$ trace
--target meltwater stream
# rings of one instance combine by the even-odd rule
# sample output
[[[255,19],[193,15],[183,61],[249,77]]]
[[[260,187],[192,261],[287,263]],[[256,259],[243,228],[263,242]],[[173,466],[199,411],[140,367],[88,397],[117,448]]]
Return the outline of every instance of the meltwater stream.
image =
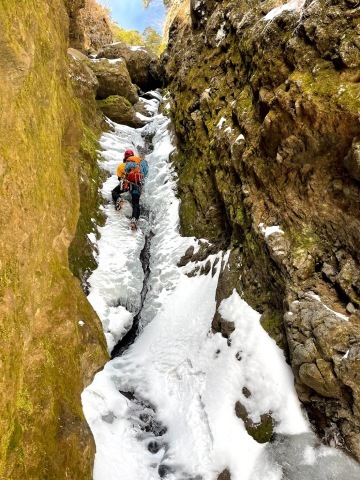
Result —
[[[194,264],[178,267],[179,260],[190,246],[199,249],[197,239],[181,237],[179,233],[179,201],[175,196],[176,178],[169,161],[169,155],[173,149],[168,129],[170,120],[157,112],[161,97],[154,91],[151,100],[142,100],[152,117],[146,126],[137,130],[112,123],[113,131],[102,136],[102,167],[111,174],[103,187],[103,195],[108,202],[104,208],[107,219],[98,242],[98,267],[89,279],[90,289],[89,300],[101,319],[110,353],[130,328],[135,317],[139,323],[139,333],[133,344],[117,357],[108,362],[82,395],[84,413],[93,433],[96,444],[94,480],[216,480],[223,470],[231,471],[231,480],[360,480],[360,469],[357,463],[338,451],[321,445],[312,432],[294,391],[292,373],[279,349],[262,328],[259,322],[260,315],[248,306],[235,291],[220,306],[221,317],[234,323],[236,327],[229,342],[219,334],[211,334],[211,324],[215,309],[215,295],[220,268],[226,268],[228,252],[220,252]],[[141,199],[141,208],[149,214],[140,220],[140,228],[136,233],[129,230],[130,203],[117,213],[111,202],[111,191],[117,183],[115,172],[126,149],[131,148],[141,154],[151,138],[154,150],[146,156],[151,169]],[[252,421],[257,423],[262,415],[271,411],[276,424],[273,442],[260,445],[247,433],[242,420],[235,415],[235,404],[239,401],[245,407]],[[144,273],[140,256],[150,235],[148,271]],[[200,269],[210,263],[210,268]]]

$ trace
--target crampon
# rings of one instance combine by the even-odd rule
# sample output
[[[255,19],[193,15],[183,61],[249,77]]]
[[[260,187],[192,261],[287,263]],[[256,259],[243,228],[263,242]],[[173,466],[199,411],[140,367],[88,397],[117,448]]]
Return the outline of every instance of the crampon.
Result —
[[[137,230],[137,221],[136,219],[132,219],[130,222],[130,229],[133,231]]]
[[[124,204],[124,200],[123,200],[119,198],[119,199],[116,200],[115,206],[115,210],[120,211],[118,210],[122,210],[121,209]]]

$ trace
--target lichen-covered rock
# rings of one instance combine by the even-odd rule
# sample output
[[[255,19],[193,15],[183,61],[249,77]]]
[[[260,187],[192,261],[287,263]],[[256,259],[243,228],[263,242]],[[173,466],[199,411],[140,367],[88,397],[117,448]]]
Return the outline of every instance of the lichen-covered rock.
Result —
[[[2,2],[0,9],[0,61],[3,74],[0,84],[0,130],[7,133],[0,138],[1,159],[0,164],[0,217],[1,221],[0,244],[0,342],[2,374],[0,378],[0,478],[35,480],[49,478],[91,479],[95,447],[83,414],[80,396],[84,388],[107,359],[106,346],[99,320],[87,300],[77,280],[69,270],[68,251],[77,227],[80,201],[78,176],[81,160],[79,151],[84,129],[80,100],[76,98],[70,81],[67,50],[69,18],[62,0],[47,1],[41,0],[35,2]]]
[[[298,10],[285,11],[268,21],[264,18],[275,6],[273,1],[242,2],[209,0],[205,1],[187,1],[188,17],[184,16],[184,8],[169,28],[169,47],[163,58],[171,96],[170,102],[178,148],[173,158],[179,178],[178,189],[181,200],[180,216],[183,233],[211,240],[219,249],[229,248],[231,252],[227,268],[221,271],[217,296],[217,305],[236,288],[252,306],[262,314],[261,323],[283,348],[292,363],[299,395],[314,419],[323,418],[316,425],[336,424],[337,436],[360,459],[358,436],[360,415],[351,407],[358,394],[349,378],[345,381],[337,366],[338,359],[349,353],[341,365],[349,361],[351,348],[348,341],[359,329],[355,319],[360,307],[360,244],[358,140],[360,136],[359,112],[360,108],[359,83],[360,74],[358,48],[360,12],[355,1],[306,2],[306,15]],[[305,293],[314,290],[330,309],[345,315],[347,306],[351,305],[350,321],[341,321],[315,299],[311,300],[313,311],[303,309],[300,317],[287,309],[290,301],[310,302]],[[265,228],[278,225],[284,233],[263,234],[260,224]],[[221,331],[221,319],[216,312],[213,323],[213,331]],[[360,374],[357,362],[352,364],[356,375]]]
[[[127,99],[118,95],[114,95],[109,97],[104,100],[99,100],[98,103],[99,108],[101,109],[105,116],[117,123],[123,124],[134,128],[138,128],[144,126],[144,122],[137,117],[135,109]]]
[[[81,51],[88,53],[94,52],[100,49],[104,45],[112,42],[113,36],[111,28],[111,23],[108,10],[101,5],[95,0],[65,0],[68,6],[70,22],[70,30],[69,34],[70,46]]]
[[[122,57],[125,61],[132,81],[134,83],[144,91],[152,90],[162,86],[164,73],[161,66],[159,58],[151,51],[147,48],[142,46],[133,47],[121,42],[108,45],[105,45],[98,54],[97,58],[117,59]]]
[[[139,99],[136,88],[132,83],[125,63],[122,59],[118,59],[115,61],[111,61],[104,59],[100,60],[92,61],[90,65],[96,76],[99,82],[99,86],[97,92],[97,99],[105,99],[110,96],[115,95],[119,95],[126,98],[131,104],[137,103]]]

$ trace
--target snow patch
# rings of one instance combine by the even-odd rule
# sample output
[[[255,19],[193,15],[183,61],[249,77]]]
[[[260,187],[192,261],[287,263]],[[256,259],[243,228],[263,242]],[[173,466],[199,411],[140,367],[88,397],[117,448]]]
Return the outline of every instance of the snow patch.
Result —
[[[217,125],[216,124],[217,128],[221,129],[223,125],[226,121],[226,118],[222,117],[221,118]]]
[[[283,5],[282,5],[271,10],[263,19],[263,21],[267,21],[275,19],[278,16],[283,12],[286,11],[301,11],[305,3],[305,0],[291,0]]]
[[[224,21],[217,32],[215,39],[217,47],[218,46],[226,36],[226,32],[224,26],[225,28],[226,22]]]
[[[90,61],[94,63],[96,63],[105,60],[111,64],[114,64],[123,62],[125,60],[122,58],[112,59],[104,58],[100,58],[96,59],[90,58]]]
[[[92,244],[96,244],[97,242],[96,235],[92,232],[90,233],[88,233],[87,236],[90,241]]]
[[[245,140],[245,138],[243,134],[241,134],[235,139],[234,143],[237,143],[242,140]]]
[[[145,51],[145,52],[147,51],[145,46],[131,46],[129,47],[131,51]]]
[[[136,112],[136,117],[139,118],[142,122],[147,123],[152,121],[152,118],[146,116],[138,112]]]
[[[266,238],[271,235],[275,233],[284,234],[284,231],[280,229],[280,227],[276,225],[277,226],[264,227],[264,223],[261,223],[258,225],[265,237]]]

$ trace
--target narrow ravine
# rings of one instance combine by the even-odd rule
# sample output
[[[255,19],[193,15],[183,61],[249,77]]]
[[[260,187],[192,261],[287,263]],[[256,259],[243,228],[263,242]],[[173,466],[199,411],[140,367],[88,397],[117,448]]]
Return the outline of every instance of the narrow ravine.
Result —
[[[150,252],[151,240],[154,234],[150,231],[145,237],[145,243],[143,248],[140,254],[140,258],[144,274],[143,285],[140,296],[141,300],[139,311],[134,317],[132,325],[129,331],[120,339],[111,352],[111,359],[122,355],[133,343],[135,339],[139,332],[139,324],[142,308],[149,288],[148,283],[150,272]]]
[[[229,252],[220,252],[179,267],[179,260],[191,246],[195,253],[201,247],[197,239],[181,237],[179,233],[179,201],[176,195],[176,176],[168,159],[173,147],[169,131],[169,119],[156,111],[161,98],[155,92],[151,100],[143,100],[154,116],[144,128],[138,129],[112,124],[114,131],[103,135],[101,139],[103,168],[111,174],[103,188],[103,196],[109,203],[104,207],[107,220],[98,243],[98,268],[89,279],[90,289],[89,299],[102,321],[110,353],[116,347],[113,357],[82,395],[84,412],[93,433],[96,444],[94,480],[157,480],[165,477],[170,480],[216,480],[223,471],[231,471],[231,480],[311,480],[351,479],[360,478],[357,464],[337,450],[321,446],[311,431],[309,424],[301,409],[293,385],[293,375],[281,351],[262,328],[259,321],[260,315],[242,300],[236,291],[220,304],[220,312],[223,318],[236,324],[229,340],[211,332],[211,324],[216,308],[215,293],[221,268],[226,268]],[[147,148],[150,137],[154,148],[145,156],[151,168],[141,200],[142,211],[149,213],[140,219],[140,228],[136,233],[129,230],[130,205],[126,204],[121,212],[116,212],[111,202],[111,191],[116,184],[115,170],[125,150],[132,147],[137,153]],[[266,444],[259,444],[248,434],[241,419],[237,417],[235,408],[240,401],[254,424],[270,411],[275,421],[274,442]]]

